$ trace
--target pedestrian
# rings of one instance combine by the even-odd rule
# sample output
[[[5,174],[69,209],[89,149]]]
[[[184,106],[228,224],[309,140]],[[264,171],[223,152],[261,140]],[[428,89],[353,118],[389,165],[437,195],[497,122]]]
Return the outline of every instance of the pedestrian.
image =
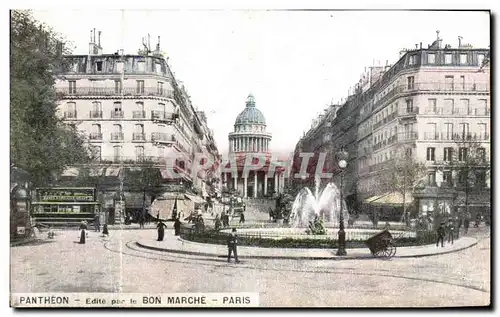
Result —
[[[228,254],[227,261],[229,264],[231,257],[232,252],[234,254],[235,262],[235,263],[239,263],[238,255],[237,254],[237,250],[238,238],[236,232],[236,228],[233,228],[232,231],[231,235],[228,238]]]
[[[85,221],[82,221],[79,227],[80,233],[80,239],[79,243],[81,244],[85,244],[86,242],[86,234],[87,226]]]
[[[476,228],[478,228],[481,222],[481,218],[482,218],[480,213],[477,213],[476,216],[476,218],[474,226]]]
[[[145,220],[144,213],[141,213],[139,216],[138,223],[139,221],[140,229],[144,229],[144,224]]]
[[[448,241],[446,242],[453,244],[454,242],[454,223],[452,218],[450,217],[448,220],[447,230],[448,234]]]
[[[469,233],[468,232],[468,230],[470,223],[470,218],[466,215],[465,219],[464,220],[464,226],[465,234]]]
[[[100,232],[100,222],[99,215],[95,215],[94,222],[95,230],[96,232]]]
[[[441,247],[444,247],[445,228],[445,224],[443,220],[437,230],[437,239],[436,246],[440,245],[439,244],[440,241],[441,243]]]
[[[215,230],[218,231],[219,231],[222,225],[220,218],[219,219],[218,214],[215,220]]]
[[[109,236],[108,225],[106,224],[103,225],[103,230],[102,232],[103,236]]]
[[[167,227],[165,223],[164,224],[162,220],[159,220],[157,227],[158,229],[158,237],[157,241],[163,241],[164,237],[165,229]]]
[[[243,211],[240,215],[240,219],[239,223],[242,224],[244,224],[245,220],[245,216]]]
[[[179,236],[180,235],[181,223],[179,219],[177,219],[179,218],[175,219],[174,226],[174,232],[175,236]]]

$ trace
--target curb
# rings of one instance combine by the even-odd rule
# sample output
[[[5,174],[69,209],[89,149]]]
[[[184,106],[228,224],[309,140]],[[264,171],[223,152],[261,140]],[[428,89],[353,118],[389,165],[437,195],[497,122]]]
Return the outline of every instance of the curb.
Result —
[[[259,255],[253,255],[247,256],[242,255],[238,258],[247,259],[267,259],[290,260],[338,260],[336,261],[357,259],[361,260],[374,259],[379,259],[383,260],[383,258],[377,258],[370,254],[370,255],[345,256],[341,257],[333,255],[329,257],[321,256],[283,256],[279,255],[275,256]],[[147,245],[136,241],[135,244],[142,248],[170,253],[214,257],[221,258],[225,258],[228,256],[212,253],[180,250],[168,248],[165,248]],[[394,256],[391,258],[415,258],[433,256],[447,254],[462,251],[478,244],[478,240],[476,239],[476,241],[466,246],[443,252],[412,255]],[[199,243],[192,242],[178,238],[178,240],[189,243],[200,244]]]
[[[10,244],[10,247],[22,246],[23,245],[38,241],[43,241],[43,239],[31,238],[33,239],[29,239],[20,241],[11,242]]]

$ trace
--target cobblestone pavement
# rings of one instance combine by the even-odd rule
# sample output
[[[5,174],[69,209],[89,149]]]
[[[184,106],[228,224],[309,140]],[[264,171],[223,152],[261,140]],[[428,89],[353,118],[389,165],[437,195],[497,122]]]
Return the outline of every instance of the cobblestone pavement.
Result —
[[[156,239],[155,229],[133,230],[112,230],[110,238],[103,238],[91,231],[86,245],[77,244],[78,231],[62,231],[49,243],[11,247],[11,292],[131,292],[148,293],[193,292],[259,292],[261,306],[320,306],[324,307],[381,306],[445,306],[488,305],[490,298],[490,247],[489,228],[471,229],[471,233],[481,239],[476,246],[454,253],[430,257],[386,260],[352,260],[338,261],[278,260],[246,259],[239,264],[227,263],[224,259],[168,253],[141,249],[133,243],[140,239]],[[174,238],[169,230],[167,239]]]

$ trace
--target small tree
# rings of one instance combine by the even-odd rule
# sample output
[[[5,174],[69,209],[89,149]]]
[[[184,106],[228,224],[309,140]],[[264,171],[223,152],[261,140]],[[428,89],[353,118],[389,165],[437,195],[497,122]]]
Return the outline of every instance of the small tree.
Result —
[[[470,194],[478,190],[483,190],[486,185],[486,179],[489,178],[491,170],[491,162],[486,148],[479,137],[456,135],[455,140],[456,147],[452,156],[452,161],[448,163],[451,169],[456,172],[458,179],[456,185],[459,189],[463,189],[465,197],[465,213],[468,214],[469,210],[469,202]]]
[[[412,154],[409,148],[401,147],[396,150],[396,156],[387,168],[382,171],[380,178],[380,186],[387,191],[393,191],[401,194],[403,199],[403,214],[405,218],[405,222],[408,227],[409,224],[409,217],[406,204],[407,204],[406,197],[408,193],[413,193],[415,188],[425,176],[427,169],[425,163],[418,161]]]

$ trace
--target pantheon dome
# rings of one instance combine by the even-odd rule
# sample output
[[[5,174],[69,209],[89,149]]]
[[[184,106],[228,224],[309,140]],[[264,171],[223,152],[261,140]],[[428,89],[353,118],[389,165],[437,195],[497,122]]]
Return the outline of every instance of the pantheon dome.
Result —
[[[269,152],[269,144],[272,137],[270,133],[266,132],[266,125],[265,118],[261,111],[256,108],[254,96],[251,94],[247,97],[245,109],[237,116],[234,125],[234,131],[229,134],[229,153],[240,152],[259,152],[264,153]]]

